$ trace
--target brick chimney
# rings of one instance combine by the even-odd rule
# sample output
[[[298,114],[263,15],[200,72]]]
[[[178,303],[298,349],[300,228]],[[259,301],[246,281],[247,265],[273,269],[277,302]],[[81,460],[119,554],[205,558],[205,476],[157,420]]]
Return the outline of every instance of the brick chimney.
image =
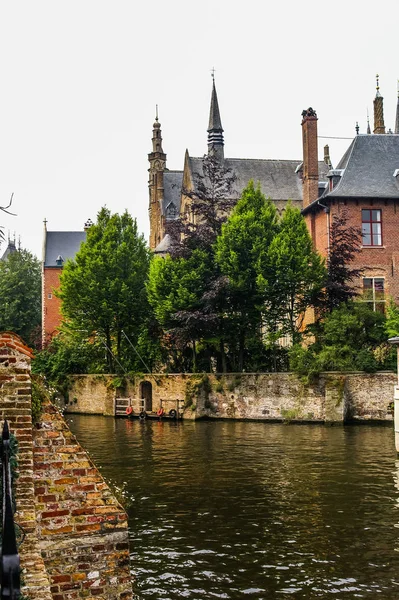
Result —
[[[303,207],[307,206],[318,198],[318,150],[317,127],[317,114],[312,108],[302,111],[302,118],[303,160]]]

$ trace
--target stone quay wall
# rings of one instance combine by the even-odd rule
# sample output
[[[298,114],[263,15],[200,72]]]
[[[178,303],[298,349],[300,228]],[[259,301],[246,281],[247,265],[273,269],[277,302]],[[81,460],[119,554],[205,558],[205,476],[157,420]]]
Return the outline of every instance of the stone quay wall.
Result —
[[[132,600],[132,593],[128,543],[127,516],[89,457],[69,430],[58,410],[48,402],[44,405],[40,423],[32,429],[30,361],[32,353],[14,333],[0,333],[0,418],[9,422],[10,429],[19,442],[18,463],[19,477],[16,483],[16,523],[24,529],[25,537],[19,549],[24,581],[23,593],[32,600],[76,600],[82,598],[96,598],[100,600]]]
[[[162,374],[128,377],[97,375],[76,375],[69,378],[69,393],[64,406],[66,412],[89,414],[99,414],[111,416],[115,415],[115,404],[118,398],[128,399],[133,411],[133,416],[137,416],[144,409],[149,388],[151,395],[151,410],[146,411],[154,417],[161,407],[167,414],[172,409],[177,410],[184,419],[210,418],[279,421],[339,422],[354,421],[392,421],[391,403],[393,399],[393,392],[397,376],[391,372],[381,372],[376,374],[356,373],[322,373],[312,385],[306,385],[293,373],[249,373],[220,375],[216,374]]]

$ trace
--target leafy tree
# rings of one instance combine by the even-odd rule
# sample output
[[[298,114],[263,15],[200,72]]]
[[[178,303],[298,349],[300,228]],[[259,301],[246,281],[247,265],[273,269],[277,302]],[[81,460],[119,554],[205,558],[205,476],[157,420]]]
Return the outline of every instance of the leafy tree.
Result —
[[[107,371],[107,364],[105,358],[104,347],[98,338],[89,339],[81,334],[81,332],[71,333],[61,332],[51,340],[47,346],[35,355],[32,365],[32,373],[39,375],[44,376],[47,386],[56,393],[59,392],[65,394],[67,390],[67,381],[65,375],[70,374],[103,373]]]
[[[0,330],[11,330],[18,334],[30,345],[34,345],[41,322],[41,266],[39,260],[26,250],[19,250],[8,255],[4,261],[0,261]]]
[[[224,286],[225,281],[222,277],[215,261],[215,252],[214,245],[223,225],[236,201],[232,191],[235,178],[235,174],[213,155],[205,155],[202,161],[202,173],[195,173],[193,189],[184,189],[183,194],[190,199],[190,210],[179,219],[169,224],[168,231],[172,238],[172,247],[170,253],[172,259],[192,260],[201,273],[201,284],[194,289],[190,285],[190,276],[184,277],[179,287],[178,297],[190,296],[190,302],[184,305],[178,301],[176,310],[173,314],[173,328],[168,330],[173,340],[181,347],[191,345],[194,371],[197,367],[197,340],[201,339],[208,355],[215,354],[215,346],[219,362],[225,367],[222,326],[223,302],[225,293]],[[175,269],[191,269],[191,262],[181,262]],[[189,288],[184,292],[184,282],[189,283]],[[173,268],[164,266],[165,270]]]
[[[268,251],[260,260],[260,267],[259,284],[273,309],[272,322],[265,313],[266,323],[270,326],[274,323],[274,327],[278,327],[283,334],[287,333],[291,336],[294,343],[299,341],[306,309],[317,305],[326,277],[326,271],[323,259],[313,248],[313,244],[300,210],[293,207],[289,203],[279,224],[279,230],[272,240]]]
[[[102,208],[97,217],[97,223],[88,230],[87,239],[74,259],[66,262],[60,280],[60,289],[58,294],[62,301],[62,312],[65,322],[65,326],[74,331],[81,330],[89,336],[98,335],[106,350],[108,370],[112,372],[123,363],[130,368],[138,362],[130,343],[135,348],[149,314],[145,286],[149,265],[149,251],[146,246],[143,236],[138,234],[136,221],[126,212],[121,215],[113,214],[106,208]]]
[[[205,155],[202,160],[202,173],[194,173],[193,189],[183,188],[183,195],[190,199],[190,211],[182,215],[181,218],[169,224],[168,230],[172,237],[173,241],[171,256],[189,256],[194,249],[199,248],[209,252],[212,248],[214,243],[236,202],[236,198],[233,195],[233,188],[236,177],[232,170],[226,166],[224,162],[213,155]]]
[[[212,273],[212,265],[206,252],[198,248],[192,251],[191,256],[187,258],[177,257],[173,259],[169,256],[164,258],[154,257],[151,262],[149,278],[147,284],[148,298],[157,319],[163,329],[172,339],[178,350],[182,351],[189,344],[192,349],[192,356],[193,370],[196,371],[197,353],[196,347],[198,340],[206,334],[207,326],[207,320],[204,312],[202,312],[204,291]]]
[[[327,261],[327,277],[325,289],[325,297],[323,303],[324,307],[330,312],[341,304],[354,298],[357,294],[354,284],[362,274],[363,269],[353,268],[351,265],[356,255],[361,250],[361,233],[358,227],[348,226],[348,213],[345,208],[339,215],[334,215],[330,231],[330,246]]]
[[[399,336],[399,308],[391,298],[390,300],[386,305],[387,318],[385,327],[387,336],[389,338]]]
[[[0,211],[5,213],[8,214],[13,214],[8,210],[10,207],[12,203],[13,198],[13,194],[12,194],[9,202],[8,205],[4,206],[0,206]],[[4,227],[2,226],[0,226],[0,244],[1,246],[1,242],[5,240],[4,233]]]
[[[319,337],[316,342],[307,348],[297,345],[293,347],[290,353],[290,365],[293,370],[310,379],[316,374],[322,371],[336,370],[340,371],[361,370],[372,372],[384,368],[392,368],[392,354],[386,343],[385,322],[384,315],[369,308],[366,303],[358,302],[348,302],[342,304],[327,315],[322,323]]]
[[[228,343],[230,350],[230,357],[235,365],[235,369],[241,371],[244,367],[244,356],[248,345],[247,341],[251,339],[252,352],[247,354],[253,356],[253,347],[256,342],[261,345],[261,314],[264,310],[267,299],[258,286],[259,265],[261,258],[266,256],[272,240],[276,234],[278,226],[277,212],[274,204],[261,193],[259,185],[256,189],[252,180],[244,190],[240,199],[227,222],[223,225],[221,234],[216,240],[216,259],[222,274],[226,276],[228,281],[228,300],[225,312],[226,329],[229,335]],[[237,361],[231,355],[236,339],[238,343]],[[267,268],[266,262],[263,258],[263,273]]]

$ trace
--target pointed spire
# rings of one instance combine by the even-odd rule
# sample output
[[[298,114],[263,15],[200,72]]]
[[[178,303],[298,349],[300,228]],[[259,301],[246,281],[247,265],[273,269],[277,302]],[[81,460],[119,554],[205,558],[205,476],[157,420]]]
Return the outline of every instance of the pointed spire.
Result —
[[[395,129],[395,134],[399,134],[399,79],[398,81],[398,92],[397,107],[396,112]]]
[[[373,102],[374,104],[374,129],[373,134],[385,134],[385,130],[383,110],[383,98],[380,93],[379,89],[379,76],[377,73],[376,78],[377,83],[376,90],[376,96]]]
[[[224,158],[224,145],[223,130],[221,121],[216,89],[215,85],[214,70],[212,73],[213,85],[212,90],[210,112],[208,130],[208,154],[213,154],[222,159]]]
[[[152,140],[153,146],[153,152],[159,152],[163,153],[162,144],[161,124],[159,123],[158,118],[158,105],[156,105],[156,114],[155,121],[153,125],[153,136]]]
[[[367,134],[371,134],[370,122],[369,117],[369,112],[367,108]]]

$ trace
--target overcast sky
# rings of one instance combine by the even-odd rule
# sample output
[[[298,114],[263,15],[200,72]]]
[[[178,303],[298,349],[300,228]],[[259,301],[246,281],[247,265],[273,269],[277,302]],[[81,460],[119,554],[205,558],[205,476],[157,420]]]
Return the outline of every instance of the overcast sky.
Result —
[[[215,66],[215,76],[225,140],[225,153],[227,157],[301,159],[301,110],[310,106],[317,110],[320,136],[354,137],[356,120],[365,134],[367,108],[372,116],[376,72],[379,76],[387,127],[394,127],[399,69],[397,25],[399,5],[381,0],[372,7],[358,1],[315,2],[247,0],[243,2],[220,0],[193,2],[179,0],[140,2],[132,0],[0,0],[0,205],[5,205],[14,192],[13,210],[17,217],[0,215],[0,223],[21,238],[21,244],[41,258],[44,217],[50,230],[81,230],[89,217],[94,221],[100,208],[106,204],[114,213],[127,209],[137,220],[141,231],[149,238],[147,164],[157,103],[169,169],[182,169],[186,147],[192,156],[202,156],[207,150],[207,129],[211,90],[211,69]],[[322,158],[324,144],[329,142],[334,166],[351,141],[319,139],[319,153]]]

